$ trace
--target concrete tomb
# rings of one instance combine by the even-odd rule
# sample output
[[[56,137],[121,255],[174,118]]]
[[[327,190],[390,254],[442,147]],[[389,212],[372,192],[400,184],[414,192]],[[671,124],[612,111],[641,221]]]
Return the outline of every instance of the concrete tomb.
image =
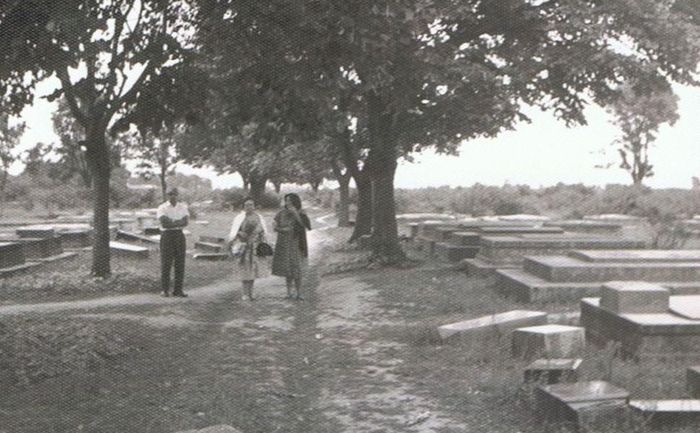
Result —
[[[12,242],[0,241],[0,277],[10,277],[40,265],[40,263],[34,262],[27,262],[26,263],[22,244],[17,242]]]
[[[696,251],[650,250],[629,251],[610,250],[590,251],[572,251],[568,255],[548,256],[530,256],[524,258],[523,269],[497,269],[497,289],[503,293],[528,302],[535,300],[559,300],[574,299],[598,294],[602,285],[609,281],[644,281],[657,283],[661,286],[670,289],[673,294],[700,294],[700,262]]]
[[[134,241],[148,244],[153,245],[159,245],[159,239],[155,239],[148,236],[122,230],[118,230],[115,239],[118,240]]]
[[[624,311],[639,311],[638,305],[633,302],[623,302],[618,305],[622,311],[612,311],[602,306],[600,298],[583,298],[581,302],[581,323],[586,329],[586,338],[594,342],[604,344],[610,341],[619,342],[623,356],[638,358],[660,358],[669,357],[685,359],[698,359],[700,355],[700,320],[693,320],[674,313],[669,307],[665,312],[629,313]],[[677,303],[684,304],[686,296],[670,296],[669,304]],[[661,311],[660,305],[656,304],[650,311]],[[700,304],[696,303],[693,307],[700,311]]]
[[[196,241],[194,245],[196,249],[200,250],[204,252],[215,253],[220,253],[225,251],[225,245],[218,243],[213,243],[200,241]]]
[[[684,426],[696,425],[700,420],[700,400],[684,399],[678,399],[674,400],[632,400],[628,403],[632,409],[643,416],[646,423],[653,428],[658,428],[683,425]]]
[[[579,374],[579,369],[582,363],[582,359],[577,358],[573,359],[569,358],[552,358],[548,359],[537,359],[527,366],[524,372],[524,380],[526,383],[537,382],[547,384],[551,384],[567,382],[577,382]]]
[[[226,242],[226,238],[217,236],[209,235],[201,235],[199,239],[202,242],[212,243],[219,244],[225,244]]]
[[[144,259],[149,257],[149,252],[148,248],[143,247],[126,243],[115,241],[110,241],[110,250],[112,254],[123,257],[130,258]]]
[[[578,427],[584,431],[615,431],[615,428],[626,421],[627,407],[629,393],[623,389],[604,381],[589,381],[587,382],[565,383],[539,386],[536,390],[537,414],[540,422],[556,424],[566,424]]]
[[[552,324],[528,327],[515,329],[512,333],[512,353],[514,357],[527,359],[544,358],[568,358],[581,355],[585,347],[585,329],[581,327]]]
[[[620,223],[597,220],[560,220],[545,222],[543,226],[555,226],[560,227],[566,231],[571,233],[584,234],[601,234],[608,235],[619,234],[622,230],[622,224]]]
[[[620,314],[625,313],[665,313],[669,310],[670,295],[670,291],[656,284],[641,281],[635,282],[621,282],[608,282],[602,286],[600,306],[609,311]]]
[[[228,260],[232,257],[227,253],[197,253],[193,254],[193,259],[198,260],[215,261],[219,261]]]
[[[17,236],[21,238],[50,238],[55,236],[56,234],[53,226],[45,225],[34,225],[32,226],[28,226],[17,228],[16,231]]]
[[[547,323],[547,313],[539,311],[514,310],[508,312],[491,315],[446,325],[438,327],[438,332],[442,340],[455,339],[472,339],[497,338],[502,336],[509,337],[512,331],[518,328],[529,326],[543,325]]]
[[[700,365],[697,366],[689,367],[686,373],[686,384],[689,395],[693,398],[700,398]]]

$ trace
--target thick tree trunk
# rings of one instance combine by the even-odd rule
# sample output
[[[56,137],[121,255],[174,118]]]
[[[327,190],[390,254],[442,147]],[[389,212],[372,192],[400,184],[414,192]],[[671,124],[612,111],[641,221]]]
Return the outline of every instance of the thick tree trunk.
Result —
[[[161,189],[162,194],[163,202],[167,200],[167,184],[166,179],[167,171],[167,167],[161,165],[160,169],[160,173],[159,177]]]
[[[351,243],[362,236],[371,234],[373,229],[373,215],[372,208],[373,206],[371,182],[367,173],[359,172],[354,178],[358,194],[357,211],[354,229],[349,241]]]
[[[5,191],[7,183],[8,175],[7,168],[4,168],[2,172],[0,174],[0,216],[2,216],[5,202]]]
[[[339,176],[337,180],[339,183],[339,200],[337,212],[338,222],[338,227],[345,227],[349,226],[349,189],[350,177],[348,174]]]
[[[249,193],[251,197],[255,203],[260,203],[264,195],[266,186],[267,180],[264,176],[252,175],[250,177],[250,186]]]
[[[93,218],[94,239],[93,250],[92,274],[98,277],[107,277],[111,274],[109,240],[110,240],[109,225],[110,174],[111,168],[109,151],[105,141],[105,130],[97,129],[88,136],[88,149],[86,156],[91,171],[94,195]]]

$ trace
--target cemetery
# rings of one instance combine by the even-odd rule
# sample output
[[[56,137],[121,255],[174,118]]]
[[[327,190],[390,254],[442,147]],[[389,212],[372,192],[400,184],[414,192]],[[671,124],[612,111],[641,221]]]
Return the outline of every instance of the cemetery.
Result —
[[[90,432],[179,433],[455,433],[696,433],[700,431],[700,171],[697,134],[700,87],[700,5],[697,0],[622,0],[570,2],[519,0],[446,2],[305,0],[275,2],[188,0],[6,1],[0,9],[0,433]]]

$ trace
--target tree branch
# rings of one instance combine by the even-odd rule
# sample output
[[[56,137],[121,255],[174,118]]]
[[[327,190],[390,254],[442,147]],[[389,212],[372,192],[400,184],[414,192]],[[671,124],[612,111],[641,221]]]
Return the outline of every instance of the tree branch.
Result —
[[[56,74],[61,82],[66,100],[73,114],[82,127],[87,129],[88,125],[88,117],[79,107],[75,94],[74,89],[69,77],[67,67],[64,69],[57,69]]]

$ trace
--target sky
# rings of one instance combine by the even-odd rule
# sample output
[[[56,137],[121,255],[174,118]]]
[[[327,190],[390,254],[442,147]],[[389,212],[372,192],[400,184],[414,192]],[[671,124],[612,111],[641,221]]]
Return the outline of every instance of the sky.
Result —
[[[612,143],[619,133],[604,110],[598,107],[590,107],[586,113],[589,125],[569,128],[549,114],[532,108],[528,113],[533,122],[520,124],[514,130],[506,132],[493,139],[479,139],[462,143],[459,156],[449,156],[426,152],[416,155],[414,163],[400,162],[396,175],[395,185],[399,188],[414,188],[434,186],[468,186],[478,183],[487,185],[526,184],[533,187],[548,186],[561,182],[603,186],[612,183],[625,184],[630,183],[629,173],[616,167],[620,160]],[[679,119],[674,126],[663,125],[650,155],[656,174],[644,183],[655,188],[691,188],[693,176],[700,177],[700,89],[675,85],[674,89],[679,98]],[[59,141],[52,128],[51,114],[57,105],[37,97],[34,103],[23,111],[21,116],[28,126],[18,149],[24,150],[39,142],[49,143]],[[196,174],[211,179],[215,189],[242,185],[237,174],[218,176],[214,171],[181,166],[178,171],[188,174]],[[47,95],[57,83],[48,80],[38,86],[37,95]],[[21,164],[15,164],[10,171],[15,175],[22,170]],[[611,168],[595,168],[611,163]]]

